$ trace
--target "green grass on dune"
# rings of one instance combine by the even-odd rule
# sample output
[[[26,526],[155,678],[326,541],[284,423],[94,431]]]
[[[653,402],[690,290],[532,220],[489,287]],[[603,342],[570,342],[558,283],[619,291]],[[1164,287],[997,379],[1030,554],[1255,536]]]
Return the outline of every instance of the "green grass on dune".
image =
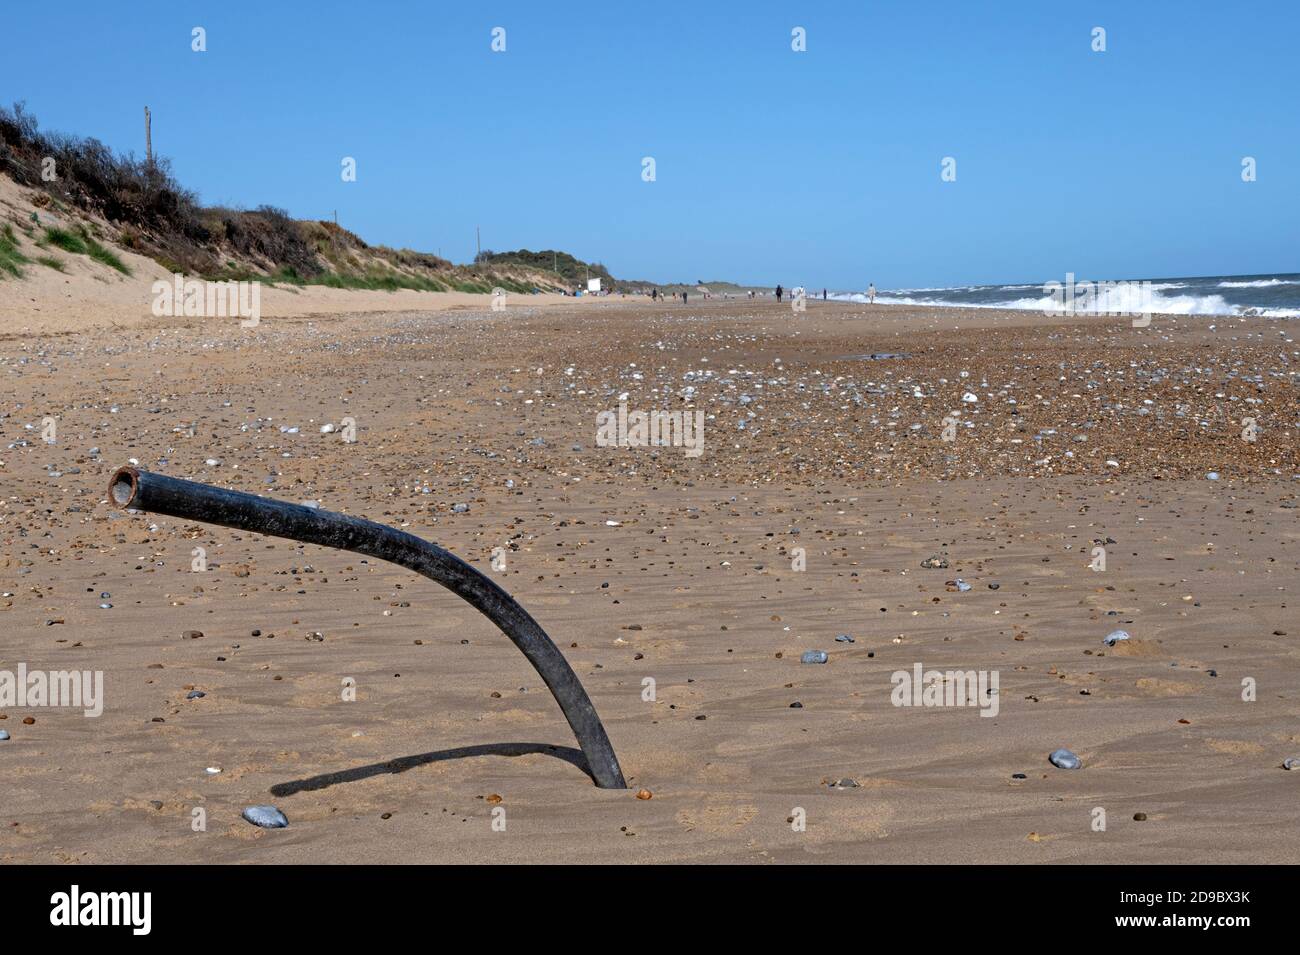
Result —
[[[47,227],[39,244],[46,246],[52,245],[72,254],[87,254],[88,250],[84,242],[78,233],[58,227]]]
[[[47,246],[52,245],[68,253],[85,255],[96,261],[108,266],[125,275],[131,275],[131,270],[115,253],[100,243],[84,229],[70,230],[57,227],[47,227],[40,244]]]
[[[327,273],[310,278],[305,284],[320,285],[333,288],[384,291],[392,292],[401,289],[423,291],[446,291],[446,286],[436,280],[400,273],[380,272],[362,275],[331,273]]]
[[[204,276],[211,281],[258,281],[269,286],[283,286],[289,289],[319,286],[338,289],[394,292],[402,289],[431,292],[445,292],[449,291],[488,294],[497,286],[515,294],[530,294],[537,290],[533,285],[494,275],[460,278],[450,274],[436,278],[380,269],[363,272],[327,272],[305,278],[291,266],[284,266],[268,275],[237,267],[232,263],[223,270]]]
[[[6,224],[0,232],[0,280],[6,276],[21,277],[23,273],[20,266],[30,261],[19,250],[17,238],[11,226]]]

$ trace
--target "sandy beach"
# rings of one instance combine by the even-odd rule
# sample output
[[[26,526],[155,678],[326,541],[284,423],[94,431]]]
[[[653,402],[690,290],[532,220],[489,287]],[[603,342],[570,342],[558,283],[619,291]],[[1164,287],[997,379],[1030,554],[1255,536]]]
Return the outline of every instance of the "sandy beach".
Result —
[[[1054,319],[1036,313],[810,303],[807,311],[741,300],[676,304],[513,297],[500,313],[482,296],[316,290],[267,295],[262,323],[150,317],[132,294],[115,314],[108,288],[96,310],[0,284],[6,328],[0,342],[4,669],[103,671],[103,715],[68,708],[0,707],[6,787],[0,862],[423,862],[1296,863],[1300,775],[1281,766],[1300,754],[1299,447],[1294,321],[1219,316],[1157,316],[1147,329],[1118,318]],[[543,625],[574,667],[604,721],[631,788],[598,790],[584,772],[559,709],[523,656],[484,618],[445,590],[400,568],[346,553],[115,508],[104,493],[111,473],[134,458],[141,468],[365,517],[435,541],[495,578]],[[705,412],[701,455],[676,447],[600,447],[597,415],[620,407]],[[925,669],[997,673],[997,708],[894,706],[892,674]],[[291,823],[280,831],[251,827],[239,814],[255,803],[279,806]],[[1053,767],[1047,754],[1064,746],[1083,760],[1077,771]],[[826,650],[826,664],[800,663],[807,650]]]

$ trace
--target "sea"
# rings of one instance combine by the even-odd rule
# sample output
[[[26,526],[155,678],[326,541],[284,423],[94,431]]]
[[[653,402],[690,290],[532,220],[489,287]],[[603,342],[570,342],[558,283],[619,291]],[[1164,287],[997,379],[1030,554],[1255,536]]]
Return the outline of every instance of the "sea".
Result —
[[[958,287],[877,289],[876,303],[952,307],[975,307],[1059,312],[1067,298],[1064,288],[1072,284],[1075,294],[1068,299],[1079,312],[1117,313],[1140,312],[1197,315],[1242,315],[1287,318],[1300,318],[1300,273],[1235,276],[1213,276],[1127,280],[1109,288],[1088,288],[1085,278],[1063,276],[1036,284],[975,285]],[[865,302],[863,291],[830,293],[832,300]],[[1087,297],[1078,294],[1087,288]]]

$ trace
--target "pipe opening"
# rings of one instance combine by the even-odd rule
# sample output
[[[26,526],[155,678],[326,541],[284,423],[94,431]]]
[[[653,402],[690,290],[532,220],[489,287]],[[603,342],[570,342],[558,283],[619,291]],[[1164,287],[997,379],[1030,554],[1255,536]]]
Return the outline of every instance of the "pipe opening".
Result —
[[[123,468],[116,473],[110,485],[110,496],[114,503],[123,507],[127,506],[135,495],[136,487],[136,479],[134,474],[128,469]]]

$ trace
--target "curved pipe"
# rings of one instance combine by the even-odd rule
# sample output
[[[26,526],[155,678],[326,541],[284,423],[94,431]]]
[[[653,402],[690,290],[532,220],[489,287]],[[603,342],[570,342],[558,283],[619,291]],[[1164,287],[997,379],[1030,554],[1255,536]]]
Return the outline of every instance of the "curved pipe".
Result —
[[[234,528],[359,553],[404,566],[446,587],[483,613],[509,637],[537,671],[560,706],[588,762],[593,779],[599,788],[623,789],[627,786],[604,728],[590,700],[570,665],[537,622],[504,590],[479,571],[442,548],[410,534],[359,518],[125,467],[113,474],[108,495],[117,506]]]

